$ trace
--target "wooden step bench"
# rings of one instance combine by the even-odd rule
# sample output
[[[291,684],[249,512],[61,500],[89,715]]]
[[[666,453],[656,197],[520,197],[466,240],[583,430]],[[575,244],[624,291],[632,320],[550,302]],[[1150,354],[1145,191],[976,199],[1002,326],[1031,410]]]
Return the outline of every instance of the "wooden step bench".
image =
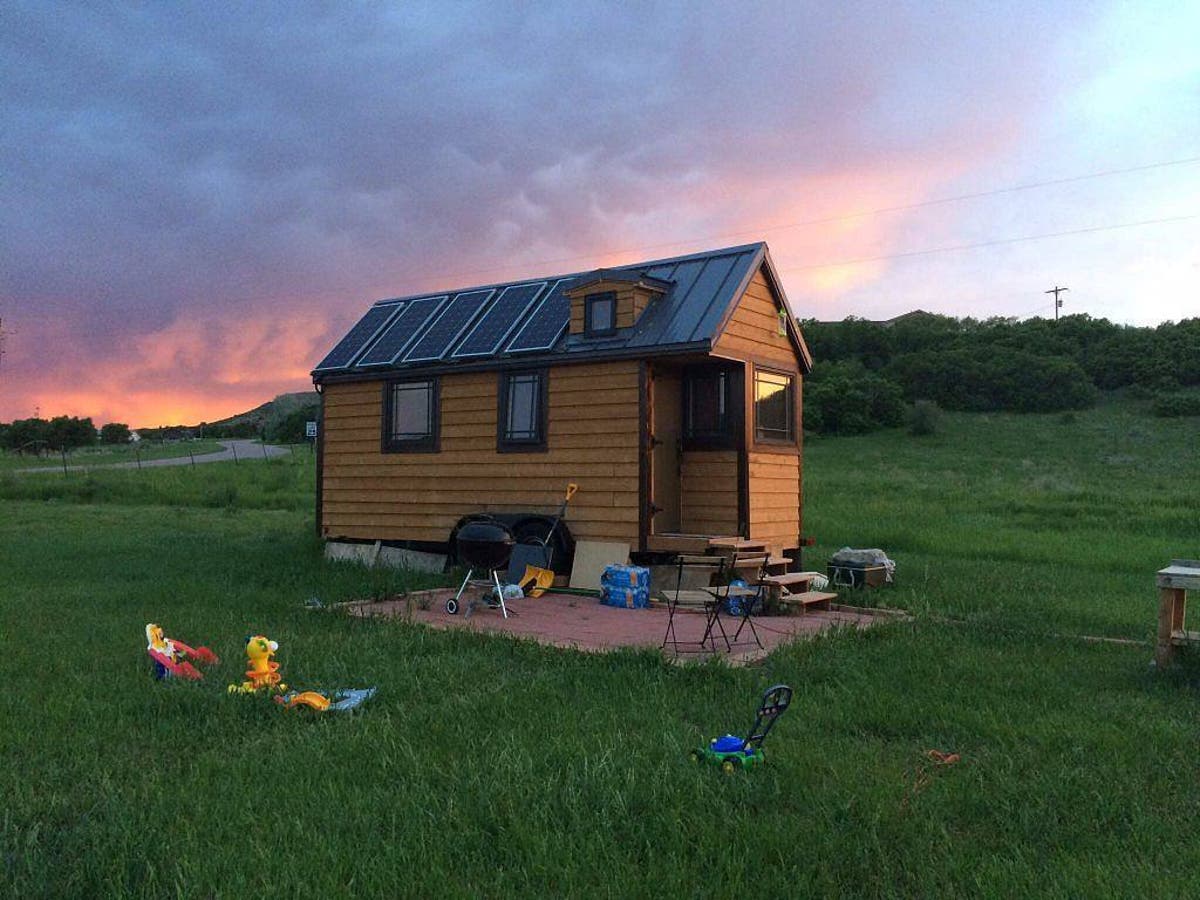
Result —
[[[763,579],[763,583],[773,586],[791,589],[792,586],[801,585],[805,590],[810,582],[822,573],[808,571],[810,572],[798,572],[767,576]]]
[[[790,562],[786,557],[771,557],[767,558],[767,570],[774,575],[782,575],[787,574],[786,570]],[[738,559],[732,567],[736,570],[754,570],[752,575],[757,576],[758,570],[761,566],[761,558],[751,558]]]
[[[778,601],[785,610],[790,611],[798,609],[802,613],[810,608],[829,610],[832,602],[838,599],[837,593],[817,591],[807,591],[800,593],[783,595]]]
[[[733,538],[718,538],[709,539],[708,546],[712,549],[718,551],[735,551],[742,554],[767,553],[768,547],[767,542],[763,541]]]

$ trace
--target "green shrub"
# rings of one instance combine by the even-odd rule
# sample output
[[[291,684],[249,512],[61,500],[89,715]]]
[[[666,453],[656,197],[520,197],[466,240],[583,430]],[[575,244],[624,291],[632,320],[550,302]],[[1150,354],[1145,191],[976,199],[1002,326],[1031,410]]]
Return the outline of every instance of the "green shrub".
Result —
[[[1151,404],[1151,413],[1158,417],[1173,417],[1200,416],[1200,394],[1190,394],[1179,393],[1161,395],[1155,398]]]
[[[900,425],[904,416],[904,405],[900,386],[856,362],[851,361],[816,367],[805,385],[803,414],[805,430],[831,434],[858,434]]]
[[[925,399],[934,401],[944,408],[969,411],[1049,412],[1090,407],[1095,403],[1096,389],[1078,363],[1062,357],[1044,356],[1011,347],[995,347],[985,350],[952,350],[897,357],[885,372],[902,386],[905,396],[911,400]]]
[[[941,410],[935,402],[927,400],[917,400],[908,412],[908,426],[911,434],[919,436],[932,435],[939,430],[941,419]]]

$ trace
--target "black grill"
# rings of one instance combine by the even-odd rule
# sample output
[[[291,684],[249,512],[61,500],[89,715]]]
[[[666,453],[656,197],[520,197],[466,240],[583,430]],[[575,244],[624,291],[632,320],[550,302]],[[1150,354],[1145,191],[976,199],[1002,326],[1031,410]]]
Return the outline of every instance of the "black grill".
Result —
[[[506,526],[496,520],[476,520],[466,524],[459,529],[456,538],[456,549],[458,559],[473,569],[494,570],[507,568],[515,541],[513,534]]]

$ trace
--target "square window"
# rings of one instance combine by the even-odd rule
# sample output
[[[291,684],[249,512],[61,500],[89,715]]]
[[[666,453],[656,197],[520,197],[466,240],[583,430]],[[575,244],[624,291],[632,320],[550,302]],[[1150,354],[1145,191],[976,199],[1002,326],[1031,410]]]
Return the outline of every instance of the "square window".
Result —
[[[585,298],[585,314],[584,333],[588,336],[596,336],[610,334],[616,330],[615,320],[616,316],[616,295],[612,292],[590,295]]]
[[[733,442],[732,383],[732,374],[730,370],[710,367],[687,370],[684,382],[684,438],[692,447],[725,445]]]
[[[794,375],[772,372],[756,368],[754,375],[754,407],[756,439],[760,441],[787,443],[795,443],[795,379]]]
[[[498,450],[504,452],[538,450],[546,450],[547,399],[547,374],[543,371],[533,372],[506,373],[501,376],[498,418]]]
[[[382,448],[384,452],[436,452],[438,448],[439,400],[437,378],[417,381],[388,383],[385,387],[383,410],[383,433]]]

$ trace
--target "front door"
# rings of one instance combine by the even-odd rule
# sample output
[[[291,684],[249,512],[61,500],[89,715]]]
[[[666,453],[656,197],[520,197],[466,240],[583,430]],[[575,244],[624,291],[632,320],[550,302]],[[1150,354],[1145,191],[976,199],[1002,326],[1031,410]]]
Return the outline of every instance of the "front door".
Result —
[[[682,381],[678,370],[663,370],[651,367],[649,387],[651,467],[649,509],[651,534],[679,533],[681,522],[681,447],[682,425]]]

